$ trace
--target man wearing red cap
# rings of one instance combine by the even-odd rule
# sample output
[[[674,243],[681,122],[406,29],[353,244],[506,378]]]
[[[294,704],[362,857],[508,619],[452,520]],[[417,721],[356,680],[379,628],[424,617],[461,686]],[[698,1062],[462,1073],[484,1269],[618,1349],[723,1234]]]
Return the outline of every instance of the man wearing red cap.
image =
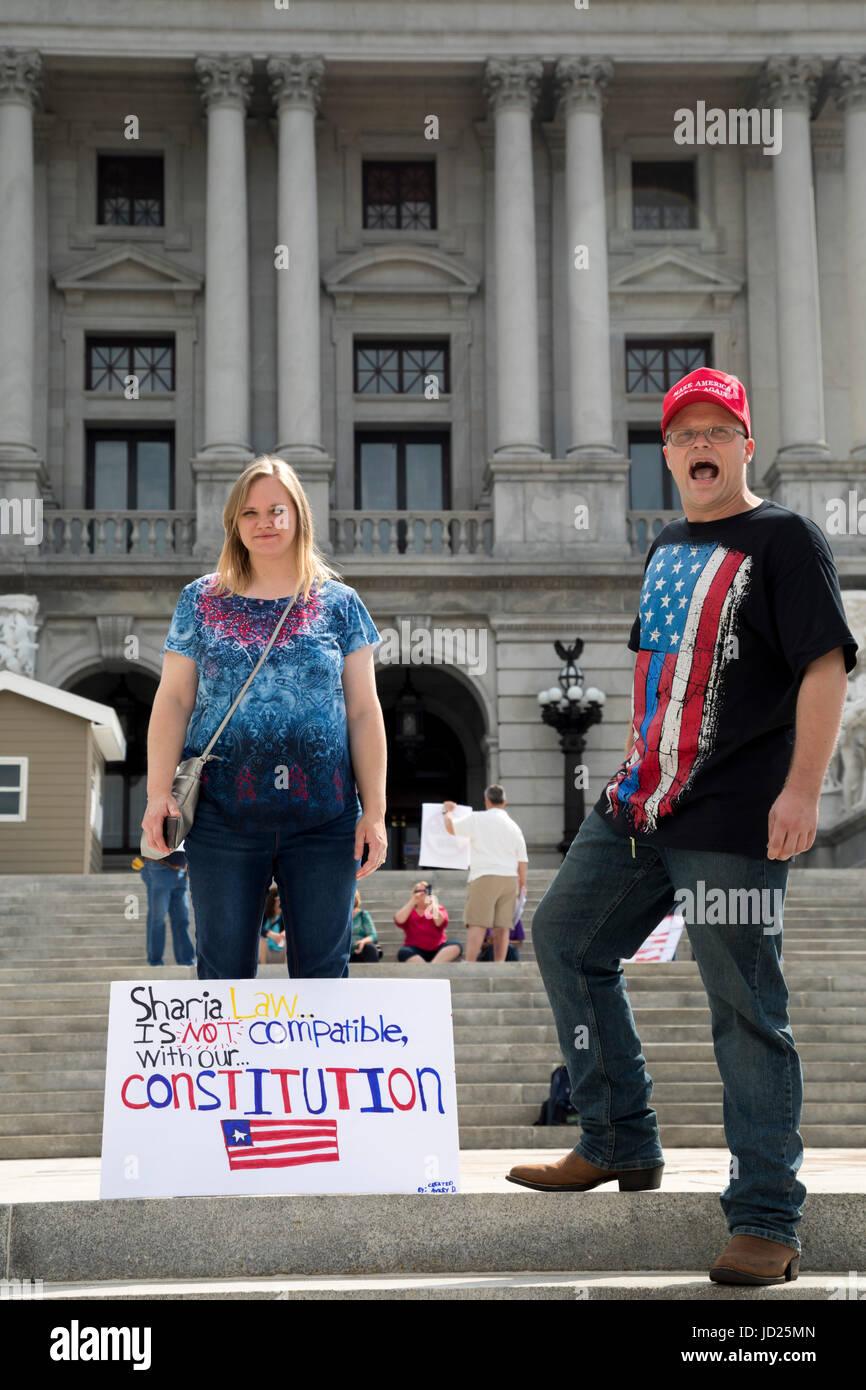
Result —
[[[623,760],[587,817],[533,918],[532,936],[583,1128],[579,1145],[558,1163],[515,1166],[509,1180],[545,1191],[582,1191],[616,1179],[621,1191],[659,1188],[663,1162],[652,1090],[623,979],[621,960],[631,958],[658,922],[675,907],[681,911],[710,1005],[714,1051],[724,1088],[723,1115],[731,1159],[730,1182],[720,1198],[732,1238],[709,1272],[721,1283],[774,1284],[797,1278],[800,1247],[797,1231],[806,1189],[796,1176],[801,1162],[802,1071],[787,1013],[788,993],[781,967],[782,915],[790,859],[815,841],[821,787],[834,746],[857,646],[846,620],[831,550],[816,523],[750,491],[745,476],[755,448],[745,390],[737,377],[702,367],[678,381],[664,397],[662,424],[665,459],[678,487],[684,514],[656,536],[647,554],[640,606],[628,643],[636,654],[632,717]]]

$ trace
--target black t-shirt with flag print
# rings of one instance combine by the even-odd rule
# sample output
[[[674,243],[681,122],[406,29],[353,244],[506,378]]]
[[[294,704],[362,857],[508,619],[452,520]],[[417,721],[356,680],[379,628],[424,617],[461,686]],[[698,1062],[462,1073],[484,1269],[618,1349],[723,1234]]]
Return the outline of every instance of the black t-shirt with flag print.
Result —
[[[803,672],[812,661],[841,646],[848,673],[855,665],[857,644],[847,624],[832,552],[817,524],[768,498],[754,508],[720,520],[697,523],[681,518],[667,525],[654,540],[647,555],[640,607],[627,645],[637,653],[634,677],[633,747],[594,806],[612,830],[647,843],[766,857],[769,810],[784,785],[793,753],[797,696]]]

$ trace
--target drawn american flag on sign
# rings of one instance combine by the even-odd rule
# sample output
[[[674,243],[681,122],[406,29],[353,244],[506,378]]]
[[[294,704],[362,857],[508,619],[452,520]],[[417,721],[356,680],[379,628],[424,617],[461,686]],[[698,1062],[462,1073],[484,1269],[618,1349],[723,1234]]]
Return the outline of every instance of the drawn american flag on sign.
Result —
[[[313,1163],[339,1161],[336,1120],[302,1119],[296,1120],[245,1119],[220,1121],[230,1170],[294,1166]]]
[[[628,758],[605,788],[608,806],[614,817],[621,812],[637,831],[651,834],[676,803],[714,747],[724,666],[731,655],[728,645],[733,634],[738,610],[750,583],[752,558],[718,544],[660,546],[644,577],[640,613],[640,649],[636,658],[634,689],[634,746]]]

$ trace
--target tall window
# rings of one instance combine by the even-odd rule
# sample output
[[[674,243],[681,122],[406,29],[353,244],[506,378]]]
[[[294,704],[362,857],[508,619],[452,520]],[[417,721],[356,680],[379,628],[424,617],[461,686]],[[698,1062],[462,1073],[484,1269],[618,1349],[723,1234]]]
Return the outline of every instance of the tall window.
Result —
[[[160,226],[164,224],[163,156],[127,155],[98,155],[97,184],[98,194],[97,223],[103,225],[136,226]]]
[[[659,425],[654,428],[648,426],[631,428],[628,435],[629,456],[631,461],[629,480],[630,493],[628,509],[641,511],[672,510],[679,506],[679,498],[662,451],[663,442]]]
[[[414,342],[374,341],[365,340],[354,343],[354,389],[356,393],[423,395],[429,377],[435,376],[439,394],[450,392],[448,341]]]
[[[442,431],[423,431],[376,430],[356,433],[355,505],[357,509],[408,510],[450,510],[450,465],[448,432]]]
[[[650,162],[646,161],[632,161],[633,226],[635,230],[678,230],[695,228],[697,224],[697,210],[695,166],[693,161]]]
[[[363,161],[363,225],[365,229],[400,229],[427,230],[436,228],[435,175],[435,163],[431,161]]]
[[[698,368],[710,365],[711,343],[709,339],[682,341],[663,339],[626,339],[626,391],[630,394],[664,393],[685,375]]]
[[[87,341],[85,389],[123,392],[128,376],[137,377],[139,395],[175,391],[174,360],[174,343],[172,338],[142,338],[126,339],[89,337]]]
[[[90,429],[87,438],[87,510],[133,510],[146,509],[169,510],[174,509],[173,430],[119,429]]]

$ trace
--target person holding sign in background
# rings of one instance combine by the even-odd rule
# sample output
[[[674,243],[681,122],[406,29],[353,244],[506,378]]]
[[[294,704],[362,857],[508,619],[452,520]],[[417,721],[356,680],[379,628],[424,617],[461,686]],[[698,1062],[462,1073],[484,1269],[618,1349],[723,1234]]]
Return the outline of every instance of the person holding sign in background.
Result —
[[[316,549],[311,510],[297,474],[285,460],[264,454],[248,465],[235,482],[223,511],[225,540],[215,573],[196,579],[181,591],[165,644],[162,677],[154,701],[148,736],[148,804],[141,824],[149,846],[164,853],[163,819],[179,815],[171,788],[178,761],[202,753],[264,649],[293,595],[295,600],[269,652],[205,765],[194,822],[184,841],[197,931],[197,972],[200,979],[253,978],[264,906],[272,877],[277,881],[287,939],[287,968],[292,978],[347,977],[355,884],[383,864],[388,846],[384,822],[386,749],[384,723],[375,685],[372,651],[380,636],[357,592],[341,582]]]
[[[470,841],[470,863],[463,921],[467,929],[466,961],[477,961],[488,930],[493,932],[493,960],[498,963],[506,960],[510,930],[514,924],[514,911],[519,893],[525,892],[528,858],[524,836],[519,826],[505,811],[507,800],[504,790],[498,783],[487,787],[484,794],[485,812],[470,812],[453,820],[456,803],[448,800],[443,803],[444,825],[449,834],[466,838]]]

